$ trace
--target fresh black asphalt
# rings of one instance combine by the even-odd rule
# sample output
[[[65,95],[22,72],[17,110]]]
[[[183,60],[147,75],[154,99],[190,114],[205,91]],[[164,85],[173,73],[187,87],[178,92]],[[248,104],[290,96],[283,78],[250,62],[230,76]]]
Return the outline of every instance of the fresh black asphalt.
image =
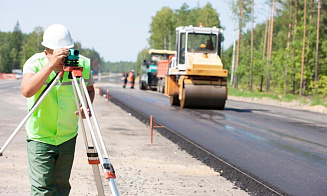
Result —
[[[209,155],[205,161],[209,165],[216,165],[211,162],[216,160],[208,158],[212,155],[222,161],[242,171],[238,177],[231,174],[225,176],[236,183],[241,176],[248,175],[265,184],[277,192],[265,190],[267,194],[272,195],[279,193],[283,195],[327,195],[327,189],[327,124],[326,120],[327,115],[297,110],[293,110],[270,106],[240,102],[228,100],[224,111],[214,110],[208,110],[182,109],[178,107],[170,107],[168,98],[161,94],[154,92],[142,91],[138,89],[123,89],[119,87],[105,87],[104,90],[109,90],[110,97],[131,110],[141,113],[145,116],[153,115],[154,119],[161,124],[172,130],[185,139],[194,143]],[[248,189],[254,195],[263,195],[263,190],[243,179],[239,184],[244,189]],[[228,171],[219,171],[223,173]]]

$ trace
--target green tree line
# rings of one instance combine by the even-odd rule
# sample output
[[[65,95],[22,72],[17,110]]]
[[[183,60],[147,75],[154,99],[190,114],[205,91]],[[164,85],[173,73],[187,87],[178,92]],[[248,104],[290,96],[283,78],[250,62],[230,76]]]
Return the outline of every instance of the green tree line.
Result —
[[[7,73],[11,73],[13,69],[22,69],[25,62],[29,58],[36,53],[42,52],[44,48],[41,44],[43,37],[44,31],[42,27],[36,27],[31,33],[27,34],[23,33],[20,28],[19,22],[17,22],[14,28],[13,32],[0,32],[0,72]],[[83,48],[81,42],[75,42],[74,49],[79,49],[81,54],[91,59],[91,68],[96,75],[99,72],[119,72],[121,73],[126,71],[128,72],[132,69],[137,69],[134,62],[123,62],[123,61],[115,63],[111,62],[106,62],[95,49]]]
[[[179,9],[173,10],[166,6],[157,12],[155,16],[152,17],[152,21],[150,25],[150,31],[149,29],[150,36],[148,40],[149,48],[147,48],[146,48],[139,52],[137,60],[138,69],[139,71],[144,59],[145,60],[149,58],[148,50],[150,48],[156,49],[175,50],[176,46],[176,33],[175,29],[179,26],[190,26],[188,25],[199,26],[201,22],[208,26],[215,26],[221,28],[219,17],[219,15],[215,9],[214,10],[212,6],[209,2],[203,7],[190,8],[187,3],[183,3]]]
[[[327,95],[327,66],[325,66],[327,59],[327,42],[322,35],[325,35],[327,30],[327,2],[320,0],[270,0],[266,1],[250,0],[230,0],[231,5],[229,9],[233,10],[237,30],[235,32],[237,39],[235,43],[236,52],[233,55],[233,45],[228,48],[224,51],[223,57],[224,68],[229,70],[229,81],[233,72],[233,80],[228,82],[235,88],[239,88],[247,90],[262,91],[279,94],[289,94],[312,95],[316,94]],[[207,27],[221,27],[218,13],[209,2],[203,7],[190,8],[185,2],[179,9],[173,10],[168,7],[164,7],[155,14],[150,25],[150,36],[148,40],[150,48],[175,50],[175,28],[179,26],[186,26],[190,25],[197,26],[202,23]],[[266,4],[269,9],[266,17],[266,21],[253,27],[255,20],[252,13],[255,13],[254,7],[255,3]],[[140,63],[144,55],[144,49],[139,54],[137,63]],[[235,62],[233,67],[233,57]]]
[[[138,69],[139,66],[137,66],[136,62],[121,61],[117,62],[111,62],[109,61],[104,64],[103,69],[102,71],[105,72],[119,73],[130,72],[133,68],[137,74],[139,70]]]
[[[327,2],[319,0],[271,0],[267,2],[269,7],[265,22],[257,25],[253,30],[244,27],[249,26],[251,15],[251,4],[256,2],[256,0],[237,0],[233,6],[234,14],[240,24],[238,29],[242,37],[235,42],[240,46],[234,56],[232,46],[226,50],[224,62],[225,66],[232,72],[232,67],[233,55],[235,59],[234,79],[233,84],[235,88],[239,87],[243,89],[263,91],[281,94],[285,94],[314,95],[314,94],[327,95],[327,67],[325,66],[327,57],[327,46],[326,41],[323,36],[327,30],[326,26],[327,22],[326,14]],[[251,62],[253,67],[251,68]]]
[[[221,28],[219,17],[219,15],[215,9],[213,9],[212,5],[208,2],[202,9],[201,7],[191,8],[185,3],[183,3],[180,9],[173,10],[168,7],[164,7],[159,11],[156,14],[152,19],[149,32],[150,32],[149,44],[150,48],[171,50],[175,50],[176,33],[175,29],[179,26],[189,26],[187,25],[199,26],[201,22],[206,26],[210,27],[215,26]]]

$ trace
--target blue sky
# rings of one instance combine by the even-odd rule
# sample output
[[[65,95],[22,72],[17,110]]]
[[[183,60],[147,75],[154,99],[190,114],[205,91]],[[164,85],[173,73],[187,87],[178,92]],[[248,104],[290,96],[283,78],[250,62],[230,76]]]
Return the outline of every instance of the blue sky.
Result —
[[[138,52],[148,46],[149,28],[152,18],[163,6],[167,6],[173,9],[179,9],[185,1],[191,9],[198,6],[202,7],[208,2],[212,3],[213,8],[217,10],[222,25],[225,29],[225,39],[224,48],[231,46],[233,41],[233,17],[230,9],[229,0],[206,0],[202,1],[198,0],[119,0],[115,1],[109,0],[48,0],[44,1],[38,0],[0,0],[0,31],[4,32],[13,31],[16,22],[19,21],[22,32],[29,33],[33,31],[35,27],[40,26],[46,29],[49,25],[57,23],[65,25],[70,31],[74,40],[82,43],[82,47],[93,48],[107,61],[136,61]],[[263,4],[264,0],[258,0],[255,9],[256,22],[260,23],[266,18],[267,6]]]

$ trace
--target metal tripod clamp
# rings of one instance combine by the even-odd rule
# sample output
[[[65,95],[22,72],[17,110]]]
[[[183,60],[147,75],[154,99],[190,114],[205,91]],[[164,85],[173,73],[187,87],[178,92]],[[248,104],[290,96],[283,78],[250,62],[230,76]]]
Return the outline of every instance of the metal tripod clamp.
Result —
[[[83,76],[82,74],[83,68],[84,67],[72,66],[65,66],[63,71],[68,72],[69,72],[69,74],[68,78],[71,79],[74,77],[79,78]]]
[[[87,152],[88,161],[90,165],[93,165],[100,164],[100,160],[99,159],[98,154],[95,149],[94,147],[88,147]]]
[[[112,164],[111,164],[107,158],[104,158],[103,168],[106,170],[105,173],[105,177],[106,179],[113,178],[115,179],[116,178],[115,171]]]

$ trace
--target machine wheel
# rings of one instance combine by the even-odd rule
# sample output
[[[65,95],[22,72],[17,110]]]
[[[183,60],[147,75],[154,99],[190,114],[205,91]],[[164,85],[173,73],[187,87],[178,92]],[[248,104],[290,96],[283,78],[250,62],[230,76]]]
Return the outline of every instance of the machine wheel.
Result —
[[[140,80],[139,84],[139,88],[142,90],[145,90],[142,88],[144,88],[143,84]]]
[[[178,95],[173,95],[171,96],[170,97],[170,105],[178,105],[180,101],[179,100]]]
[[[185,98],[185,88],[183,88],[182,93],[182,99],[180,101],[180,107],[182,108],[187,107],[187,103],[185,106],[186,99]]]
[[[186,84],[185,84],[183,89],[182,92],[182,98],[180,101],[180,107],[183,108],[205,108],[223,110],[225,106],[225,102],[227,97],[227,87],[225,86],[200,85]]]
[[[142,82],[140,82],[139,86],[141,90],[147,90],[147,86]]]
[[[161,92],[161,86],[162,88],[161,81],[162,80],[159,80],[157,84],[157,92]]]
[[[163,84],[162,80],[160,80],[160,84],[159,91],[161,93],[163,93]]]
[[[160,92],[163,93],[164,93],[165,89],[165,81],[163,80],[161,80],[161,88]]]
[[[164,93],[165,89],[164,91],[165,87],[163,84],[161,87],[161,91],[159,92]]]

